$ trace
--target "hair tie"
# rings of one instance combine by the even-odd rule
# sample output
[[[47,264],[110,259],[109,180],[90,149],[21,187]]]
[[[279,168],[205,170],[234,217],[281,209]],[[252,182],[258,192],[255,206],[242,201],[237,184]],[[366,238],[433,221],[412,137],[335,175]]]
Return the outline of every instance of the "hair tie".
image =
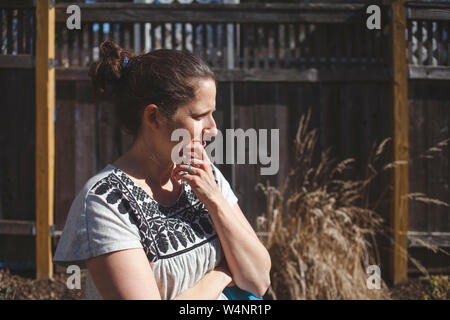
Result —
[[[129,60],[130,59],[126,56],[124,59],[122,66],[122,68],[125,68]]]
[[[122,70],[120,72],[120,76],[122,76],[125,68],[128,62],[129,62],[129,58],[126,56],[125,56],[122,66]]]

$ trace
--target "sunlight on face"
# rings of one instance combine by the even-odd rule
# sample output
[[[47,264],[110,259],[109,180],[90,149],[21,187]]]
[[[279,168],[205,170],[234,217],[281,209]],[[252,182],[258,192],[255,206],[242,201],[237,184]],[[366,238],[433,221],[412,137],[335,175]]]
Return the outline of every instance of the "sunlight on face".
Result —
[[[206,146],[206,137],[213,137],[217,135],[217,130],[215,121],[213,117],[213,113],[216,109],[216,89],[215,82],[211,79],[202,79],[197,82],[195,98],[192,102],[186,104],[179,107],[173,118],[173,120],[177,128],[183,128],[189,131],[191,137],[191,141],[193,144],[196,140]]]

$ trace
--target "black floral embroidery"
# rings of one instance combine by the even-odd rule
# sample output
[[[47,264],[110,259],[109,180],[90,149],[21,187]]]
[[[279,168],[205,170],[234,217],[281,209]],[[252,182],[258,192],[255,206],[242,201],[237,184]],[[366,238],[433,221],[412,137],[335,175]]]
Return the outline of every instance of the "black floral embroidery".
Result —
[[[121,214],[125,214],[129,212],[130,208],[131,208],[129,203],[127,199],[123,198],[120,202],[118,206],[118,209]]]
[[[215,239],[217,235],[209,214],[203,203],[199,201],[188,184],[184,181],[182,192],[177,202],[171,206],[162,206],[154,200],[117,167],[112,173],[93,186],[94,193],[104,198],[108,204],[112,205],[122,214],[128,214],[130,221],[138,227],[145,253],[151,262],[181,254]],[[214,176],[217,184],[216,171],[213,169]]]

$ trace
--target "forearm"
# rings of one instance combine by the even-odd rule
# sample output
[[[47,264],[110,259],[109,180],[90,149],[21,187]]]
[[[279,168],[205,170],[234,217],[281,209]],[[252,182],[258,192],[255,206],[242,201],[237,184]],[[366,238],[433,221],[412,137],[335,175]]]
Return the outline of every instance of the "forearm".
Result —
[[[249,291],[258,296],[262,296],[265,292],[270,284],[270,271],[271,263],[269,254],[264,246],[258,239],[252,228],[243,223],[235,214],[225,199],[220,197],[214,202],[208,204],[208,210],[212,219],[219,237],[226,260],[234,281],[239,288]]]
[[[212,270],[204,275],[202,279],[196,284],[192,287],[183,292],[174,298],[173,300],[216,300],[220,295],[224,289],[230,282],[231,278],[222,272],[220,271]]]

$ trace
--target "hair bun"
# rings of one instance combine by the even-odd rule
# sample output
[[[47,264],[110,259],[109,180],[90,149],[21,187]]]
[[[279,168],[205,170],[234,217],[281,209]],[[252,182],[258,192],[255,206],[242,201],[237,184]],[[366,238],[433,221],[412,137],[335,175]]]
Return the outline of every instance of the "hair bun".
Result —
[[[98,62],[94,62],[91,66],[89,73],[95,89],[98,93],[102,94],[105,92],[107,85],[116,85],[121,75],[123,59],[126,57],[132,58],[133,54],[127,50],[122,49],[118,44],[111,40],[105,40],[99,45],[100,57]]]
[[[120,53],[122,50],[115,42],[110,40],[106,40],[100,44],[100,59],[120,59]]]

